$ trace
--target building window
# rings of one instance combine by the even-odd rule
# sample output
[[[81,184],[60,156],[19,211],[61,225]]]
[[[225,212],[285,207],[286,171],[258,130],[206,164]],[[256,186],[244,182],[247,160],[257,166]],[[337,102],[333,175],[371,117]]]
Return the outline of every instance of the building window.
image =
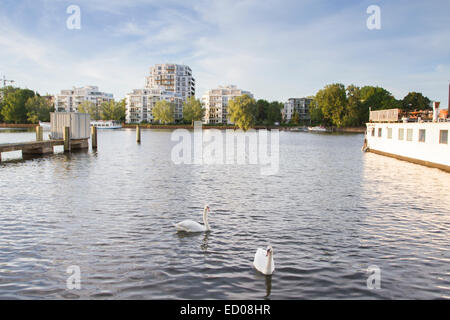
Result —
[[[426,132],[426,130],[424,129],[419,129],[419,142],[425,142]]]
[[[439,143],[442,144],[448,144],[448,130],[440,130],[440,138]]]
[[[412,141],[413,139],[412,140],[413,134],[413,129],[407,129],[407,141]]]
[[[382,128],[378,128],[378,137],[382,137]]]
[[[402,128],[400,128],[398,132],[398,140],[404,140],[404,129]]]
[[[388,128],[388,139],[392,139],[392,128]]]
[[[375,136],[375,128],[372,128],[371,133],[372,136]]]

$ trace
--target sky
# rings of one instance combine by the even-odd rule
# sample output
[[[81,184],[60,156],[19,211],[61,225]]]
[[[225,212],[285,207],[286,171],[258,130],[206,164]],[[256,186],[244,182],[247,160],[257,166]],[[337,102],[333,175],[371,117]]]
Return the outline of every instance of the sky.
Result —
[[[242,89],[251,91],[257,99],[285,101],[289,98],[313,95],[327,84],[335,83],[383,86],[399,100],[411,91],[421,92],[432,100],[439,101],[446,107],[448,101],[448,86],[450,78],[450,1],[446,0],[371,0],[367,1],[341,0],[197,0],[130,0],[0,0],[0,76],[15,80],[17,86],[29,88],[43,94],[57,94],[60,90],[89,85],[99,86],[100,91],[111,93],[119,100],[134,89],[143,87],[151,66],[158,63],[189,64],[196,80],[196,96],[200,97],[209,89],[222,85],[234,84]],[[367,8],[372,5],[380,6],[381,29],[369,30]],[[80,9],[80,29],[68,29],[67,20],[71,17],[66,8],[76,4]]]

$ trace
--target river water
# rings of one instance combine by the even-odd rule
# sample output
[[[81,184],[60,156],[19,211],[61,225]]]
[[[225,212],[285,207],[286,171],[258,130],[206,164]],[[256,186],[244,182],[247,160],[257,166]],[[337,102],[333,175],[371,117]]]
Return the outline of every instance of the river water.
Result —
[[[64,154],[58,146],[55,155],[27,160],[20,160],[20,153],[4,153],[0,169],[0,299],[173,299],[425,299],[450,299],[450,174],[437,170],[361,151],[363,134],[340,135],[280,132],[280,163],[278,175],[261,175],[259,165],[175,165],[171,159],[171,131],[143,130],[141,145],[135,142],[135,131],[123,129],[114,131],[99,131],[99,150]],[[201,221],[204,204],[209,204],[211,232],[189,235],[176,233],[172,224],[185,219]],[[276,270],[271,277],[262,276],[251,267],[257,247],[265,247],[270,243],[273,247]],[[34,140],[34,132],[0,130],[0,143]],[[73,281],[70,266],[80,267],[80,289],[68,289],[67,280]],[[367,285],[368,277],[376,275],[372,270],[379,270],[379,290]]]

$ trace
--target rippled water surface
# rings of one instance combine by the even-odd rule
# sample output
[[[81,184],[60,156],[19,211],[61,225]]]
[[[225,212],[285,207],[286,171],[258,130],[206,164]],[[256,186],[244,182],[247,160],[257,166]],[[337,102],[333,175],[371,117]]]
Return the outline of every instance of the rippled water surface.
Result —
[[[4,162],[0,163],[0,299],[69,298],[158,299],[162,298],[213,299],[309,299],[328,298],[349,299],[450,298],[450,174],[398,160],[361,152],[363,135],[335,135],[280,132],[280,172],[275,176],[262,176],[257,165],[176,165],[171,162],[171,131],[143,131],[141,145],[136,144],[134,130],[99,131],[99,150],[64,155],[59,148],[55,155],[20,161],[20,153],[3,154]],[[213,231],[207,234],[185,235],[176,233],[172,224],[185,219],[200,220],[205,202],[211,206],[210,224]],[[271,278],[262,276],[253,270],[251,265],[256,248],[273,245],[276,269]],[[34,132],[1,130],[0,143],[34,140]],[[81,290],[67,290],[68,266],[79,265],[81,272]],[[374,265],[381,269],[381,290],[367,289],[367,268]]]

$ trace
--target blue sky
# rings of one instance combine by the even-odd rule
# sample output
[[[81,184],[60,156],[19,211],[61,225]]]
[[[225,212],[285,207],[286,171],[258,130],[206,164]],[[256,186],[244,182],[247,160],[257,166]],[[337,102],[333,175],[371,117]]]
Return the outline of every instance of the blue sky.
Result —
[[[255,94],[256,98],[284,101],[289,98],[313,95],[326,84],[340,82],[346,84],[383,86],[400,99],[410,91],[419,91],[447,106],[450,75],[450,0],[413,1],[375,0],[365,1],[301,0],[291,1],[247,0],[235,1],[229,0],[167,1],[145,0],[126,1],[118,0],[0,0],[0,74],[16,80],[17,85],[46,93],[55,93],[74,86],[97,85],[101,91],[110,92],[120,99],[133,89],[142,87],[150,66],[157,63],[172,62],[191,66],[197,83],[197,96],[218,85],[234,84]],[[67,7],[74,4],[81,8],[81,30],[70,30],[66,28]],[[367,9],[371,4],[381,7],[381,30],[370,30],[366,27]]]

